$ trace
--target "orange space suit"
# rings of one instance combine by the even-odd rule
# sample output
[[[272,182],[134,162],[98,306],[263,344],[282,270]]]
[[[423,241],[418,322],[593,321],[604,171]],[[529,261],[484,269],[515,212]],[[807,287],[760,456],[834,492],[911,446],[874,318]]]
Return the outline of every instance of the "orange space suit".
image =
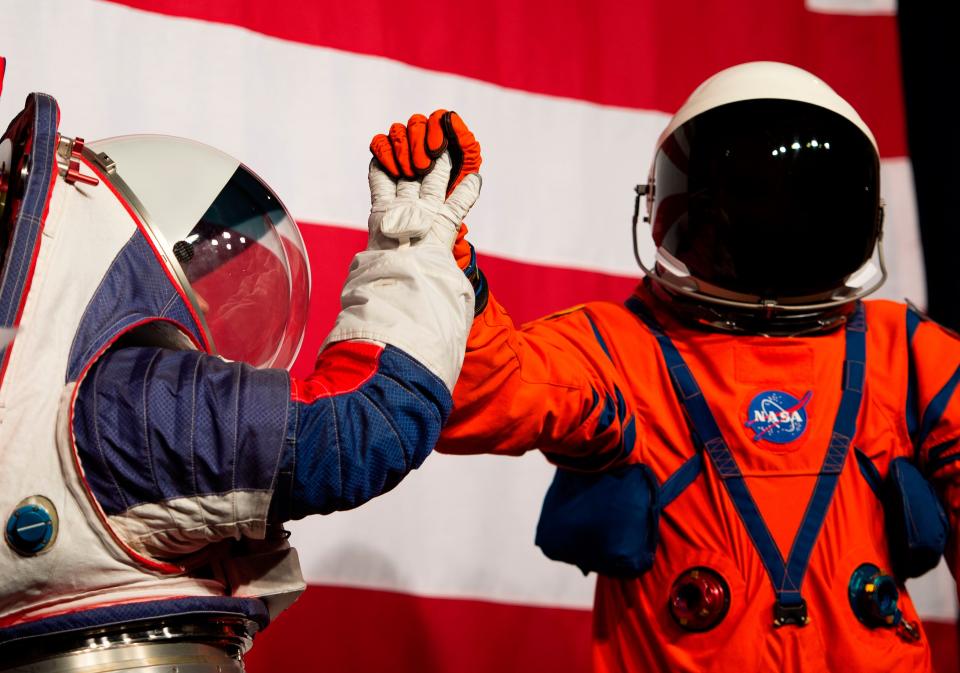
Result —
[[[960,340],[905,304],[861,300],[885,279],[880,236],[879,160],[874,137],[850,105],[813,75],[784,64],[754,63],[729,68],[703,83],[671,120],[658,143],[646,195],[657,260],[626,304],[592,302],[517,327],[492,295],[473,255],[456,254],[475,289],[477,311],[454,396],[454,409],[437,448],[442,452],[517,455],[537,448],[559,467],[542,512],[536,541],[548,556],[598,573],[594,619],[594,668],[598,673],[656,671],[931,671],[929,646],[903,581],[935,566],[957,526],[960,503],[960,404],[955,393],[960,377]],[[383,165],[403,163],[426,170],[397,124],[371,146]],[[408,128],[412,146],[423,144],[425,118],[415,117]],[[446,133],[452,144],[476,144],[471,134]],[[948,548],[947,559],[956,568],[956,548]]]
[[[916,614],[902,584],[897,584],[903,627],[880,628],[859,622],[847,595],[852,574],[863,563],[891,569],[881,501],[871,487],[870,464],[883,479],[895,457],[917,458],[945,495],[953,528],[960,505],[960,404],[952,393],[960,376],[960,340],[898,303],[864,301],[866,366],[856,429],[800,588],[810,623],[775,627],[771,610],[776,598],[770,578],[714,463],[705,459],[687,486],[662,506],[657,549],[651,569],[637,578],[598,577],[595,606],[594,653],[595,671],[892,671],[931,671],[927,641],[903,630],[918,628]],[[454,393],[455,409],[440,445],[442,452],[519,454],[535,446],[560,465],[594,470],[621,461],[647,465],[661,488],[699,453],[654,334],[628,306],[594,302],[517,328],[492,296],[470,332],[464,368]],[[782,558],[790,552],[827,455],[843,393],[845,329],[804,337],[733,336],[688,328],[659,312],[664,327],[699,384]],[[668,608],[675,580],[690,568],[713,568],[728,586],[728,607],[714,628],[698,632],[680,626]],[[785,444],[756,437],[756,398],[773,393],[805,403],[794,417],[766,431],[798,436]],[[641,286],[635,298],[654,309],[658,302]]]

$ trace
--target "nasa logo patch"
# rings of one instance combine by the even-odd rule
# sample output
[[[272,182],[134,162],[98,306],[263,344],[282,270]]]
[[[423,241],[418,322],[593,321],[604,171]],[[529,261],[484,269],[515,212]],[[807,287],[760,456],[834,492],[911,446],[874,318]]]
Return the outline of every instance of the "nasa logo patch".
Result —
[[[773,390],[761,392],[752,399],[748,407],[745,426],[754,432],[753,441],[765,440],[777,444],[785,444],[800,438],[806,429],[808,420],[806,407],[812,396],[812,391],[807,391],[800,400],[786,392]]]

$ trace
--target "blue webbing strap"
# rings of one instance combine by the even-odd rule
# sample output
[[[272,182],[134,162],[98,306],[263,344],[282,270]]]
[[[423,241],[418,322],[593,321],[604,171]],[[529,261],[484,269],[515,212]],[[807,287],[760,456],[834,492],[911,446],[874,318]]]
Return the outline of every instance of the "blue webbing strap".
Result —
[[[670,476],[666,480],[660,488],[659,494],[660,509],[664,509],[690,486],[703,469],[703,460],[702,453],[698,451]]]
[[[31,268],[30,260],[39,240],[51,177],[57,169],[56,160],[58,108],[54,99],[45,94],[30,94],[25,112],[31,108],[34,116],[31,129],[33,148],[28,161],[28,178],[7,255],[11,263],[6,264],[0,277],[0,326],[9,327],[14,325]]]
[[[803,608],[804,614],[797,620],[790,619],[782,623],[805,623],[805,607],[800,594],[800,589],[812,549],[821,528],[854,434],[861,401],[865,369],[866,341],[866,325],[862,307],[859,303],[846,325],[846,349],[842,398],[827,451],[816,484],[786,563],[783,558],[748,488],[741,472],[692,373],[673,343],[643,304],[635,298],[629,298],[626,306],[645,323],[658,342],[678,397],[691,423],[695,439],[709,456],[722,480],[771,579],[776,593],[778,606]]]

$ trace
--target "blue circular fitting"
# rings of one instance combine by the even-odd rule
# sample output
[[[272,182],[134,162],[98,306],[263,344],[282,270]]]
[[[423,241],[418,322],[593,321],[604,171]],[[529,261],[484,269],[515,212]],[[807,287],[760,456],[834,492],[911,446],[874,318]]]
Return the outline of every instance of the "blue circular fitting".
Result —
[[[898,625],[902,616],[898,608],[899,592],[896,581],[892,576],[883,572],[875,564],[863,563],[852,573],[848,589],[850,604],[857,619],[870,628],[887,627],[894,627]]]
[[[51,543],[55,530],[55,526],[53,518],[46,508],[39,504],[33,503],[19,506],[8,519],[6,527],[6,538],[8,543],[14,550],[23,555],[34,555],[40,553]]]

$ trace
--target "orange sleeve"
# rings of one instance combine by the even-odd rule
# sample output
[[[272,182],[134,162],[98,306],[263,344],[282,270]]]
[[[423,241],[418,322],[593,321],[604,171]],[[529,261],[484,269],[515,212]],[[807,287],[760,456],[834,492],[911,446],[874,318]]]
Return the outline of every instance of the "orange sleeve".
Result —
[[[922,467],[939,492],[953,532],[946,553],[948,562],[955,577],[960,577],[960,474],[960,366],[960,338],[931,321],[913,316],[908,311],[908,334],[910,338],[910,368],[907,407],[907,424]]]
[[[636,425],[621,391],[626,390],[588,305],[576,307],[516,328],[507,312],[491,296],[484,311],[475,319],[467,344],[464,366],[454,391],[454,408],[437,448],[440,452],[464,454],[483,453],[518,455],[537,447],[554,463],[574,469],[597,471],[630,456],[635,442]]]

